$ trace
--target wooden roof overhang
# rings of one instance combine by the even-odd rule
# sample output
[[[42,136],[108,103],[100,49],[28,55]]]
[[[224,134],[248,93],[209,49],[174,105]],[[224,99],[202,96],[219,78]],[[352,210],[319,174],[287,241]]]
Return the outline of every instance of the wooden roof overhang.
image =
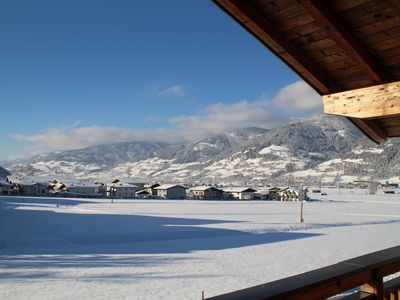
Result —
[[[400,136],[400,0],[212,0],[288,65],[323,97],[325,112],[346,117],[374,142],[379,143],[390,137]]]

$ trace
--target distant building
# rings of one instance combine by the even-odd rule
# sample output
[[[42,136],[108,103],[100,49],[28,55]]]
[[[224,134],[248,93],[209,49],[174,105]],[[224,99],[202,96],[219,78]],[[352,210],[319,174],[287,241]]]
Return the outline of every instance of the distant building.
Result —
[[[0,181],[0,194],[7,195],[14,193],[14,185],[9,183],[5,181]]]
[[[49,186],[50,186],[48,183],[38,182],[21,181],[20,184],[20,191],[23,195],[32,196],[44,196],[48,195]]]
[[[160,184],[156,183],[154,184],[148,185],[144,185],[144,190],[146,190],[149,194],[153,196],[157,196],[157,192],[156,188],[160,186]]]
[[[128,184],[135,186],[136,186],[136,190],[144,190],[145,188],[145,183],[143,182],[139,182],[124,180],[125,183]]]
[[[223,191],[220,189],[214,187],[208,186],[199,186],[190,189],[191,194],[193,198],[202,199],[208,199],[206,200],[214,199],[218,200],[223,198]]]
[[[86,182],[75,182],[73,183],[67,184],[67,186],[68,192],[77,194],[86,195],[102,195],[103,190],[103,186],[99,184]]]
[[[384,188],[395,189],[399,188],[399,184],[395,183],[391,183],[387,181],[383,184],[380,185]]]
[[[135,195],[136,190],[136,186],[134,185],[125,183],[118,179],[117,179],[109,183],[106,184],[106,190],[107,196],[111,197],[122,198],[133,198]]]
[[[150,198],[152,195],[146,190],[139,190],[141,191],[137,191],[135,194],[136,197],[141,198]]]
[[[187,188],[181,185],[175,185],[169,184],[171,185],[161,185],[155,188],[157,192],[157,196],[162,198],[169,199],[182,199],[186,198],[186,192]]]
[[[277,187],[272,187],[268,189],[266,195],[267,199],[272,200],[277,200],[277,195],[278,193],[281,189]]]
[[[225,192],[233,199],[246,200],[250,200],[254,199],[254,193],[257,191],[253,189],[245,187],[239,187],[235,188],[231,188],[225,189]]]

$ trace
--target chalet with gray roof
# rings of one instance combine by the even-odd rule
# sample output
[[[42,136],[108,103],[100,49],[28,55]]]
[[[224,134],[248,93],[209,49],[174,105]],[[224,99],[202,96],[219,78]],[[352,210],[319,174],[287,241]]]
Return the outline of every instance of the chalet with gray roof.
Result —
[[[114,179],[111,183],[107,183],[106,186],[106,190],[107,196],[111,197],[122,198],[132,198],[135,196],[136,190],[136,186],[132,184],[126,183],[119,179]]]
[[[223,198],[223,190],[210,186],[199,186],[190,189],[191,196],[196,199],[201,199],[210,200],[212,199],[219,200]]]
[[[245,187],[235,187],[233,188],[229,188],[224,190],[229,196],[229,197],[233,199],[244,200],[250,200],[254,199],[254,193],[257,191],[253,189]]]
[[[144,190],[146,190],[149,194],[153,196],[157,196],[157,192],[156,188],[160,186],[160,184],[156,183],[154,184],[144,185]]]
[[[167,184],[165,185],[161,185],[155,188],[158,197],[166,199],[185,199],[186,197],[186,192],[187,188],[185,186],[177,184]]]

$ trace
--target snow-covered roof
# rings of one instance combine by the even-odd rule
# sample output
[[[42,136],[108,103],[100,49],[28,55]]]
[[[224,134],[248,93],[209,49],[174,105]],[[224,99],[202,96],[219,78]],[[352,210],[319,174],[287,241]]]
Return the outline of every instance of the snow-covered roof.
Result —
[[[157,190],[166,190],[170,189],[174,187],[180,187],[186,189],[188,189],[185,186],[177,184],[163,184],[165,185],[161,185],[155,188]]]
[[[61,176],[56,175],[40,176],[25,176],[11,175],[7,177],[7,180],[13,183],[18,183],[22,185],[30,185],[36,183],[38,183],[46,185],[54,182],[55,181],[62,183],[77,183],[81,182],[77,179],[73,177],[63,175]]]
[[[0,181],[0,186],[11,186],[13,185],[5,181],[1,180]]]
[[[136,194],[150,194],[148,191],[144,190],[139,190],[141,191],[137,191]]]
[[[255,192],[257,191],[251,188],[245,187],[234,187],[232,188],[228,188],[224,190],[227,192],[239,193],[246,192]]]
[[[137,188],[137,186],[127,183],[123,183],[122,182],[118,183],[109,183],[105,184],[109,187],[112,186],[116,188],[122,187],[127,188]]]
[[[96,188],[100,185],[90,182],[75,182],[71,183],[65,182],[65,185],[69,187],[87,187]]]
[[[161,186],[157,183],[153,184],[147,184],[143,186],[146,188],[154,188],[158,186]]]
[[[217,190],[222,191],[222,190],[212,186],[196,186],[198,187],[194,187],[189,190],[204,191],[209,189],[213,189]]]

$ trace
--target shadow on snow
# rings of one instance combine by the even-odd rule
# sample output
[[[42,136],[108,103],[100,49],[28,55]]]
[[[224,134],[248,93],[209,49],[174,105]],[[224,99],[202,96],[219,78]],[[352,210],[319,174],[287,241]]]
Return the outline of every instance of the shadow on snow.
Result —
[[[168,258],[161,254],[182,254],[202,250],[219,250],[278,242],[311,237],[319,235],[314,233],[288,232],[274,232],[258,234],[250,233],[237,230],[211,227],[218,224],[235,222],[236,221],[209,220],[133,215],[74,213],[73,209],[62,212],[47,211],[38,209],[34,210],[15,209],[28,204],[21,203],[17,204],[13,203],[0,210],[0,269],[4,269],[1,278],[16,279],[30,278],[31,279],[52,276],[51,268],[90,268],[97,267],[104,268],[161,265],[188,259],[192,260],[197,258],[177,257]],[[133,256],[129,254],[148,254],[144,256]],[[28,271],[39,268],[42,272]],[[144,278],[153,275],[143,274]],[[22,274],[19,270],[25,270]]]

